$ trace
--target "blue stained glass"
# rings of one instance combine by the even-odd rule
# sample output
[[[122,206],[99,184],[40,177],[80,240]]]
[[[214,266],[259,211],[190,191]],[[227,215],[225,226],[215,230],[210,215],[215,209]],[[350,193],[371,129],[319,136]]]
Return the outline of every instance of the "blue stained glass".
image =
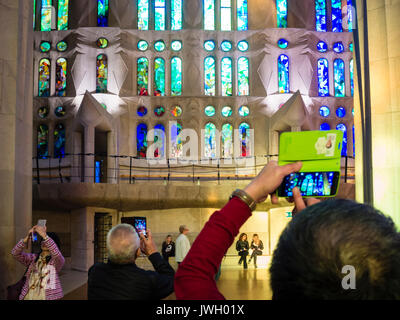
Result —
[[[142,106],[139,106],[137,110],[137,112],[138,116],[142,117],[146,115],[148,111],[146,107]]]
[[[320,130],[322,131],[326,131],[330,130],[330,125],[327,123],[322,123],[320,126]]]
[[[55,129],[54,132],[54,157],[57,158],[63,158],[65,155],[65,150],[66,132],[65,128],[62,124],[58,124]]]
[[[343,107],[339,107],[336,109],[336,113],[337,117],[341,118],[345,117],[346,113],[346,109]]]
[[[172,144],[171,151],[171,155],[173,158],[177,158],[182,156],[183,154],[183,142],[180,136],[178,135],[181,133],[182,129],[182,125],[178,123],[174,123],[171,127],[171,130],[170,135]]]
[[[237,30],[240,31],[248,30],[248,1],[246,0],[237,0]]]
[[[204,30],[215,30],[215,0],[204,0]]]
[[[238,50],[242,52],[244,52],[248,50],[249,49],[249,45],[247,41],[243,40],[241,41],[239,41],[237,47]]]
[[[277,27],[280,28],[287,28],[287,19],[288,11],[287,4],[287,0],[277,0]]]
[[[136,135],[137,143],[137,156],[140,158],[146,158],[147,148],[148,145],[147,140],[147,125],[142,123],[137,126],[137,137]]]
[[[221,45],[221,50],[225,52],[229,52],[232,48],[232,43],[230,41],[226,41],[226,40],[222,42]]]
[[[154,143],[156,143],[161,140],[160,147],[161,148],[157,148],[154,152],[154,157],[157,158],[161,157],[161,158],[165,156],[165,129],[163,125],[162,124],[158,124],[153,128],[155,129],[154,136]]]
[[[215,48],[215,42],[212,40],[208,40],[204,42],[204,49],[207,51],[213,51]]]
[[[352,41],[349,45],[349,48],[350,52],[353,52],[354,48],[353,42]]]
[[[166,15],[165,10],[165,0],[155,0],[155,30],[165,30],[165,19]]]
[[[342,59],[336,59],[334,62],[334,76],[335,92],[335,96],[338,97],[344,97],[345,95],[345,65]]]
[[[345,52],[344,51],[345,49],[343,43],[341,42],[336,42],[335,44],[334,42],[333,48],[334,52],[339,53]]]
[[[347,156],[347,129],[345,125],[343,124],[338,124],[336,127],[337,130],[341,130],[343,133],[342,153],[342,156]]]
[[[281,93],[288,93],[290,92],[289,83],[289,58],[285,55],[280,55],[278,58],[278,92]]]
[[[282,49],[284,49],[288,47],[289,42],[285,39],[281,38],[283,39],[279,39],[277,43],[278,47]]]
[[[240,153],[242,157],[246,157],[250,156],[250,126],[246,123],[241,123],[239,126],[239,130],[241,149],[241,153]]]
[[[349,64],[350,76],[350,82],[351,92],[351,96],[354,96],[354,64],[353,59],[351,59]]]
[[[350,33],[354,28],[354,22],[355,8],[353,7],[352,0],[347,0],[347,28]]]
[[[231,19],[231,0],[221,0],[221,31],[230,31],[232,30]]]
[[[321,106],[319,111],[321,116],[324,117],[328,117],[330,114],[330,109],[326,106]]]
[[[319,96],[329,96],[329,77],[328,60],[324,58],[318,60],[318,88]]]
[[[342,11],[341,4],[342,0],[332,0],[332,31],[335,32],[341,32],[343,31],[342,22]]]
[[[98,14],[97,23],[98,21],[97,25],[100,27],[107,27],[108,25],[108,21],[109,5],[109,1],[107,0],[99,0],[97,1],[98,5],[98,11],[97,16]]]
[[[316,31],[325,32],[327,31],[327,20],[326,1],[324,0],[315,0],[316,20]]]
[[[205,157],[210,158],[215,158],[216,156],[216,126],[212,123],[207,123],[205,127],[205,133],[204,137],[205,141],[205,148],[204,153]]]
[[[207,57],[204,62],[205,83],[205,95],[214,96],[215,96],[216,92],[216,81],[215,58],[213,57]]]
[[[328,45],[323,41],[319,41],[321,42],[318,42],[317,46],[317,50],[322,53],[326,52],[328,49]]]
[[[171,30],[181,30],[182,28],[182,9],[183,5],[182,4],[182,0],[171,0]]]

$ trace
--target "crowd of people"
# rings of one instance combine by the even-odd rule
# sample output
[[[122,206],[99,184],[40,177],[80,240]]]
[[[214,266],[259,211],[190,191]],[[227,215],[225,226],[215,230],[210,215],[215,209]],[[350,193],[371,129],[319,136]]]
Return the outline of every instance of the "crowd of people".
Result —
[[[371,206],[348,200],[332,199],[324,201],[310,198],[303,199],[296,187],[291,200],[295,206],[293,218],[281,234],[272,258],[270,269],[270,283],[274,299],[400,299],[400,236],[392,220]],[[286,176],[301,169],[301,163],[279,166],[272,160],[246,188],[234,192],[226,205],[212,215],[191,246],[187,234],[190,230],[184,225],[179,227],[180,234],[174,243],[170,234],[162,244],[162,255],[158,252],[150,230],[145,234],[138,235],[134,228],[127,224],[120,224],[111,229],[107,237],[108,263],[97,263],[90,268],[88,275],[88,299],[130,299],[134,300],[163,299],[175,291],[176,299],[199,300],[224,299],[216,284],[222,260],[238,234],[241,227],[251,216],[256,204],[265,201],[270,195],[272,203],[279,203],[275,191]],[[56,238],[45,232],[47,228],[35,226],[29,232],[26,238],[17,243],[11,254],[27,268],[26,277],[19,299],[58,299],[63,296],[58,274],[64,263]],[[239,262],[245,267],[252,260],[257,268],[257,257],[262,255],[263,243],[257,234],[253,235],[250,246],[246,234],[242,233],[236,243],[236,249],[240,257]],[[27,254],[22,251],[30,240],[33,232],[37,232],[42,238],[41,252],[37,254]],[[349,289],[343,285],[343,267],[353,266],[356,285]],[[154,271],[143,270],[136,265],[135,260],[143,252],[154,267]],[[176,273],[169,263],[169,258],[174,256],[179,266]]]

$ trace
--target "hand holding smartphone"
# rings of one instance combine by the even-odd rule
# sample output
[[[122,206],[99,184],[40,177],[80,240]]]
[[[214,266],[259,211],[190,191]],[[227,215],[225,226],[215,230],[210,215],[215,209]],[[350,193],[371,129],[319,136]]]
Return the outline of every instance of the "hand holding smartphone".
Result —
[[[47,220],[43,219],[39,219],[37,225],[39,227],[45,227],[46,225]],[[38,242],[38,236],[37,232],[32,232],[32,241],[36,242],[37,240]]]

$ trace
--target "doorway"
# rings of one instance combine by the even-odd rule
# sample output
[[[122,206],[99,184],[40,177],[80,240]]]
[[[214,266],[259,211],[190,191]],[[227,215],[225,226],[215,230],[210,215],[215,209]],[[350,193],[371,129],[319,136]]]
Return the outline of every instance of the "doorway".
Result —
[[[107,183],[107,151],[108,147],[107,138],[107,132],[101,131],[95,128],[95,152],[94,171],[95,183]]]

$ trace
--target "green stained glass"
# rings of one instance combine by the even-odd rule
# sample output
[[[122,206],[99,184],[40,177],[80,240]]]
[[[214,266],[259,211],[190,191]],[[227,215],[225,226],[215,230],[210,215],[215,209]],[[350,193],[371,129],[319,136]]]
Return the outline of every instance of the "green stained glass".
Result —
[[[243,117],[245,117],[249,115],[250,113],[250,109],[246,106],[241,106],[238,111],[240,116]]]
[[[182,42],[178,40],[175,40],[171,42],[171,49],[174,51],[180,51],[182,48]]]
[[[232,79],[232,59],[226,57],[222,59],[221,64],[221,74],[222,92],[222,96],[232,96],[232,84],[233,86]]]
[[[244,52],[248,50],[249,49],[249,45],[247,41],[243,40],[241,41],[239,41],[237,47],[239,51]]]
[[[344,97],[345,95],[345,66],[343,60],[339,59],[335,59],[337,60],[334,60],[334,78],[335,96],[338,97]]]
[[[107,108],[106,104],[102,103],[101,105],[106,111],[107,109]]]
[[[40,51],[43,53],[49,52],[51,48],[51,43],[47,41],[42,41],[40,45]]]
[[[41,31],[51,31],[51,20],[52,4],[52,0],[42,0],[41,19]]]
[[[222,42],[221,45],[221,50],[225,52],[229,52],[232,48],[232,43],[230,41],[226,41],[226,40]]]
[[[206,115],[206,116],[211,117],[215,115],[216,111],[214,107],[212,106],[207,106],[204,111]]]
[[[48,140],[49,130],[47,125],[46,124],[42,124],[38,126],[37,139],[37,157],[41,159],[46,159],[48,156]]]
[[[59,0],[58,3],[58,22],[57,26],[58,30],[67,30],[68,28],[68,10],[69,0]]]
[[[165,112],[165,108],[162,106],[157,106],[154,110],[154,114],[158,117],[159,117],[163,116]]]
[[[97,25],[100,27],[106,27],[108,26],[108,22],[109,4],[109,0],[98,0],[97,2],[98,6],[97,15],[97,21],[98,21]]]
[[[36,0],[33,0],[33,30],[35,30],[36,26]]]
[[[353,42],[352,41],[349,45],[349,48],[350,52],[353,52],[354,48]]]
[[[140,40],[137,44],[137,48],[141,51],[145,51],[147,50],[149,46],[147,42],[148,41],[142,40]]]
[[[99,38],[96,42],[97,47],[103,49],[107,48],[108,46],[108,41],[107,39],[102,37],[103,38]]]
[[[215,62],[215,58],[213,57],[207,57],[204,62],[205,82],[205,95],[211,96],[215,96],[216,92],[216,87]]]
[[[244,57],[242,57],[238,59],[238,71],[237,69],[238,75],[238,95],[240,96],[249,95],[249,62],[248,58]]]
[[[99,93],[105,93],[107,92],[108,72],[108,63],[107,56],[103,54],[101,54],[97,56],[97,67],[96,92]]]
[[[231,19],[231,0],[221,0],[221,30],[224,31],[230,31],[232,30]]]
[[[137,4],[138,6],[138,29],[141,30],[149,30],[149,0],[138,0]]]
[[[204,0],[204,30],[215,30],[215,0]]]
[[[242,157],[246,157],[250,156],[250,126],[246,123],[241,123],[239,127],[239,132],[241,148],[241,155]]]
[[[237,30],[240,31],[248,30],[248,1],[246,0],[237,0]]]
[[[277,27],[280,28],[287,28],[287,17],[288,13],[287,4],[287,0],[277,0]]]
[[[183,111],[182,112],[182,108],[178,105],[176,106],[174,106],[171,110],[171,114],[175,117],[179,117],[181,116]]]
[[[61,41],[57,43],[57,50],[60,52],[65,52],[68,48],[68,46],[66,42],[65,41]]]
[[[56,96],[62,96],[60,97],[66,96],[66,92],[67,72],[67,62],[65,58],[59,58],[56,63],[56,85],[55,90]]]
[[[137,60],[137,94],[141,96],[148,96],[148,59],[144,57],[142,57]]]
[[[45,119],[48,116],[49,112],[49,108],[46,106],[39,108],[38,111],[38,115],[41,119]]]
[[[171,30],[181,30],[182,28],[182,6],[183,8],[182,1],[184,0],[171,0]]]
[[[208,40],[204,42],[204,49],[207,51],[213,51],[215,48],[215,42],[212,40]]]
[[[39,63],[39,89],[38,96],[41,97],[49,97],[50,95],[50,70],[51,64],[49,59],[41,59]]]
[[[154,44],[154,49],[159,52],[160,52],[164,51],[166,46],[165,45],[164,41],[160,40],[158,41]]]
[[[182,95],[182,62],[181,58],[177,57],[173,57],[171,60],[171,95],[174,96],[178,96]]]
[[[233,111],[231,107],[229,106],[224,106],[222,109],[221,113],[223,117],[228,117],[232,116]]]
[[[165,20],[166,16],[165,7],[165,0],[155,0],[155,30],[165,30]]]
[[[204,137],[205,141],[205,145],[204,156],[208,158],[215,158],[216,156],[216,126],[212,123],[207,123],[205,127],[205,133]]]
[[[154,75],[154,96],[165,96],[165,63],[164,59],[160,58],[156,58],[155,60]]]
[[[351,92],[351,96],[354,96],[354,62],[352,58],[350,61],[349,67],[350,73],[350,82]]]
[[[221,138],[222,140],[222,157],[224,158],[228,158],[232,157],[233,153],[233,126],[227,123],[222,126]]]

